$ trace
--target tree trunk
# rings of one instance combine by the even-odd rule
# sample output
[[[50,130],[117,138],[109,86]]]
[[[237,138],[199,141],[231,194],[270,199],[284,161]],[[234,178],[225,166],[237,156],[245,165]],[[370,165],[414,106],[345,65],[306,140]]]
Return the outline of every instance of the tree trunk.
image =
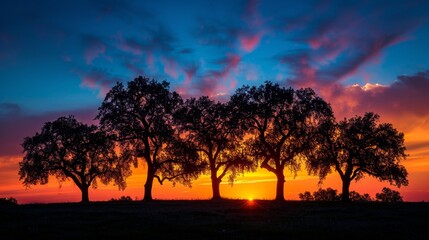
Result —
[[[275,201],[283,201],[285,200],[284,195],[284,187],[285,179],[283,171],[283,168],[282,170],[277,172],[276,174],[277,178],[276,195]]]
[[[212,200],[218,200],[222,199],[220,195],[220,185],[221,179],[218,179],[217,174],[216,164],[215,160],[211,157],[210,156],[212,155],[209,155],[210,171],[212,187]]]
[[[350,201],[349,194],[349,189],[351,181],[348,179],[342,179],[342,184],[343,182],[342,189],[342,199],[340,199],[344,202],[348,202]]]
[[[223,198],[220,195],[220,182],[222,181],[218,180],[215,176],[215,178],[212,178],[212,187],[213,195],[212,200],[219,200]]]
[[[144,196],[143,201],[149,201],[153,200],[152,197],[152,191],[153,183],[155,172],[152,168],[153,167],[148,166],[148,169],[146,182],[144,186]]]
[[[81,202],[84,203],[88,203],[89,201],[89,186],[83,186],[80,188],[82,195],[82,197]]]

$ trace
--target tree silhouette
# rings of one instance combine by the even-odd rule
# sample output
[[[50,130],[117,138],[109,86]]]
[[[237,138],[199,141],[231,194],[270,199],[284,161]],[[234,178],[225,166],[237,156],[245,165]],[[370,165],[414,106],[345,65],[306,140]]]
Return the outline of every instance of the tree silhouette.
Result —
[[[328,138],[317,148],[318,152],[316,157],[309,156],[308,168],[310,173],[319,174],[321,182],[333,168],[337,171],[341,178],[342,182],[342,201],[350,201],[349,190],[350,184],[353,180],[358,181],[366,174],[375,177],[381,181],[389,181],[389,183],[399,187],[408,184],[407,176],[407,172],[404,166],[400,165],[400,161],[406,158],[404,142],[404,135],[393,128],[391,124],[378,124],[379,116],[373,113],[367,113],[363,116],[358,116],[349,119],[345,119],[337,124],[327,122],[319,128]]]
[[[355,202],[366,202],[373,201],[373,200],[368,193],[362,194],[357,193],[359,192],[354,191],[350,191],[349,195],[350,201]]]
[[[137,168],[138,158],[142,158],[147,165],[147,178],[144,187],[144,200],[152,200],[152,192],[153,180],[157,179],[160,184],[167,180],[175,182],[179,182],[189,186],[192,179],[195,179],[203,170],[205,166],[199,159],[198,155],[192,143],[183,141],[179,138],[178,129],[174,128],[173,121],[173,113],[183,102],[180,96],[175,92],[169,92],[169,82],[159,82],[141,76],[127,83],[127,87],[118,82],[107,94],[100,108],[97,117],[100,121],[102,127],[116,136],[116,140],[120,142],[123,150],[130,151],[132,156],[132,161]]]
[[[309,191],[305,191],[304,193],[299,193],[299,195],[298,195],[300,200],[303,201],[314,201],[314,197],[313,196]]]
[[[240,145],[244,133],[239,124],[239,116],[230,105],[212,101],[206,95],[198,99],[192,98],[187,100],[184,105],[175,115],[178,126],[187,140],[193,142],[196,149],[201,155],[208,165],[211,177],[213,200],[221,199],[220,190],[219,186],[226,174],[230,172],[229,181],[233,182],[238,173],[254,170],[254,162],[248,159],[246,154],[243,153],[244,149]]]
[[[251,87],[245,86],[237,90],[231,99],[236,108],[240,109],[245,125],[253,136],[246,142],[253,157],[260,162],[260,166],[275,174],[277,178],[276,196],[275,200],[284,200],[284,184],[285,180],[284,171],[285,167],[289,168],[291,172],[296,173],[300,168],[300,160],[305,158],[307,151],[312,151],[312,147],[322,138],[313,136],[318,133],[316,130],[321,123],[332,118],[332,111],[330,107],[324,100],[317,96],[313,90],[309,89],[305,89],[295,90],[291,88],[286,89],[270,82],[266,82],[265,84],[258,87]]]
[[[82,193],[82,202],[89,202],[88,192],[89,186],[97,188],[97,179],[106,184],[113,180],[120,189],[124,189],[126,184],[124,179],[130,175],[129,168],[123,164],[125,158],[118,156],[114,149],[115,145],[106,133],[98,129],[93,125],[89,126],[79,122],[72,116],[61,117],[52,122],[46,122],[40,132],[31,137],[26,137],[22,145],[24,150],[24,155],[23,160],[19,163],[20,167],[19,174],[24,185],[28,187],[34,184],[44,184],[48,183],[49,176],[52,175],[56,177],[60,183],[70,178],[78,187]]]
[[[321,189],[321,188],[314,192],[313,193],[313,197],[315,201],[338,201],[340,200],[340,196],[337,194],[337,190],[328,187],[327,189]]]
[[[403,199],[399,192],[386,187],[384,187],[381,193],[377,193],[376,195],[376,199],[377,201],[388,202],[403,202]]]

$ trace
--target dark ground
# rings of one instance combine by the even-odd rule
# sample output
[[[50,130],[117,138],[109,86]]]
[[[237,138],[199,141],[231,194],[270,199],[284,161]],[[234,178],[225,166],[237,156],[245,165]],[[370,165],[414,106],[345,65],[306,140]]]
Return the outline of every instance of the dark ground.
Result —
[[[281,203],[270,201],[225,200],[216,202],[212,201],[167,201],[139,202],[95,202],[88,204],[71,203],[51,204],[34,204],[10,206],[0,206],[0,239],[132,239],[269,239],[414,239],[429,239],[429,203],[401,203],[391,204],[376,202],[363,203],[315,202],[286,201]]]

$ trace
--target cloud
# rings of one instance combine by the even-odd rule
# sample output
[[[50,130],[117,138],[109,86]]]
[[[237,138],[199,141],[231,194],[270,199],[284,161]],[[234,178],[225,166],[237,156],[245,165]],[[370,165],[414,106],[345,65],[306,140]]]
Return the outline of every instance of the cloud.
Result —
[[[178,77],[178,72],[177,65],[176,61],[172,58],[167,58],[163,57],[162,56],[161,61],[163,64],[163,71],[172,78],[175,79],[179,78]]]
[[[232,74],[234,72],[236,72],[241,61],[241,57],[236,54],[228,54],[223,58],[219,59],[215,62],[220,68],[216,70],[211,70],[198,77],[193,87],[197,91],[197,95],[202,95],[212,97],[217,97],[229,94],[229,91],[233,90],[236,86],[236,81]]]
[[[261,34],[256,34],[252,35],[242,36],[240,38],[240,42],[241,48],[242,48],[248,52],[250,52],[254,50],[259,44],[262,36]]]
[[[348,86],[336,85],[331,85],[327,91],[320,91],[325,100],[331,103],[335,114],[338,119],[360,115],[371,111],[380,114],[383,121],[391,122],[403,131],[411,132],[415,129],[423,129],[422,132],[429,128],[429,121],[426,120],[429,116],[429,110],[425,103],[429,101],[429,94],[426,93],[429,88],[429,70],[421,72],[412,75],[403,75],[398,77],[396,81],[389,85],[373,84],[368,83],[362,86],[356,84]]]
[[[226,20],[202,18],[198,20],[198,28],[192,33],[197,39],[199,44],[204,45],[214,46],[231,50],[236,48],[244,50],[247,52],[252,52],[259,45],[262,38],[265,34],[266,30],[263,25],[264,22],[258,11],[258,1],[249,0],[243,3],[240,8],[244,10],[241,15],[241,19],[224,19]]]
[[[22,151],[21,144],[26,136],[33,136],[36,132],[40,130],[45,122],[54,120],[61,116],[73,115],[80,121],[82,121],[88,124],[95,124],[97,123],[93,120],[98,112],[95,107],[84,109],[73,110],[61,112],[49,112],[35,115],[31,115],[21,109],[23,108],[16,104],[10,103],[8,104],[0,104],[0,148],[0,156],[14,156],[21,155]]]
[[[85,55],[85,60],[87,64],[91,64],[93,61],[95,59],[106,52],[106,46],[100,38],[94,36],[86,35],[85,37],[84,35]]]
[[[378,59],[387,47],[392,46],[408,39],[411,33],[427,19],[419,4],[413,3],[407,4],[395,1],[387,5],[379,2],[358,2],[351,4],[336,3],[331,5],[320,3],[314,7],[317,11],[310,15],[306,14],[299,17],[285,18],[286,25],[281,27],[288,35],[290,40],[303,46],[299,51],[293,50],[276,56],[277,61],[290,67],[294,76],[288,80],[295,86],[312,86],[316,84],[328,84],[342,82],[353,75],[367,63]],[[406,11],[414,12],[411,15]]]
[[[180,50],[179,53],[182,54],[192,54],[194,51],[194,49],[190,48],[184,48]]]
[[[95,89],[99,91],[99,97],[100,97],[104,98],[105,95],[116,82],[121,82],[124,80],[114,75],[103,69],[95,68],[90,69],[92,70],[86,71],[77,71],[78,74],[81,78],[81,86],[86,87],[91,89]]]

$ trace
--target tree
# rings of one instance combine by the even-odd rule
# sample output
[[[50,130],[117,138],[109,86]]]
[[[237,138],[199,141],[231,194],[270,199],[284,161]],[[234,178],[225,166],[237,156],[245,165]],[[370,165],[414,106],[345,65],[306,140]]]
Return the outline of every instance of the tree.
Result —
[[[195,179],[203,170],[205,166],[200,161],[197,153],[195,152],[191,142],[185,142],[180,139],[178,135],[178,131],[173,124],[173,113],[183,102],[180,96],[175,92],[169,92],[169,83],[165,81],[159,82],[141,76],[129,82],[125,88],[122,83],[118,82],[107,94],[100,108],[97,117],[100,121],[102,127],[116,136],[115,139],[121,143],[121,148],[125,151],[129,151],[132,157],[132,161],[137,168],[138,159],[142,158],[147,165],[147,175],[146,182],[144,186],[144,200],[152,200],[152,194],[153,180],[157,179],[160,184],[167,180],[175,182],[180,182],[189,186],[192,179]]]
[[[212,185],[212,200],[221,199],[220,190],[220,184],[227,173],[230,173],[229,180],[232,183],[238,173],[254,170],[254,162],[248,159],[246,154],[243,153],[244,149],[240,145],[244,132],[239,125],[239,116],[231,106],[232,105],[212,101],[206,95],[198,99],[192,98],[187,100],[181,109],[175,113],[175,118],[178,126],[186,139],[193,142],[196,149],[201,155],[203,160],[207,163],[210,173]]]
[[[350,201],[350,195],[349,190],[350,184],[353,180],[358,181],[366,175],[372,176],[382,181],[387,181],[391,184],[399,187],[403,185],[408,185],[407,172],[404,166],[400,165],[400,161],[406,158],[404,142],[404,135],[393,128],[391,124],[386,123],[380,124],[378,115],[373,113],[367,113],[363,116],[358,116],[349,119],[345,119],[339,123],[329,122],[325,122],[318,130],[328,136],[325,141],[320,144],[317,149],[318,153],[308,158],[308,168],[310,173],[318,174],[321,182],[333,168],[340,175],[342,182],[342,201]]]
[[[300,160],[305,159],[307,151],[312,151],[312,147],[317,145],[317,141],[321,138],[315,136],[318,125],[332,117],[332,111],[330,107],[324,100],[317,96],[313,90],[309,89],[305,89],[295,90],[291,88],[286,89],[270,82],[266,82],[265,84],[258,87],[251,87],[245,86],[237,90],[231,99],[233,103],[240,111],[246,127],[253,136],[247,141],[247,145],[252,156],[260,162],[260,167],[265,169],[275,174],[277,178],[276,195],[275,200],[284,201],[284,186],[285,178],[284,174],[285,166],[289,168],[291,172],[296,173],[300,168]]]
[[[54,121],[45,123],[40,133],[36,133],[34,136],[25,138],[23,143],[24,155],[23,160],[19,163],[20,167],[19,174],[24,185],[28,187],[34,184],[47,184],[50,175],[55,176],[60,183],[70,178],[82,192],[82,202],[89,202],[88,190],[90,186],[97,188],[97,179],[106,185],[113,180],[121,190],[126,187],[125,178],[130,174],[129,169],[124,164],[125,155],[119,157],[115,150],[115,144],[105,132],[100,130],[94,125],[87,125],[77,121],[73,116],[61,117]]]
[[[403,202],[403,199],[399,192],[386,187],[384,187],[381,193],[377,193],[376,196],[377,201],[388,202],[394,202],[392,203],[399,202]]]

